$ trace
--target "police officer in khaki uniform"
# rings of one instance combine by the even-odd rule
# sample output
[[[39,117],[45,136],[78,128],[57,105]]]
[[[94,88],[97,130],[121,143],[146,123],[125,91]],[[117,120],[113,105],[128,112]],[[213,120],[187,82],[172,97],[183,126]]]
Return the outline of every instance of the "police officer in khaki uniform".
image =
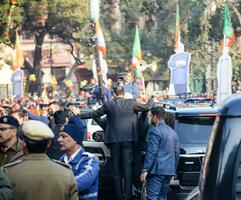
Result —
[[[46,154],[47,150],[51,144],[51,140],[54,136],[54,135],[50,128],[46,125],[39,121],[31,120],[24,123],[20,131],[21,145],[24,153],[26,157],[21,160],[10,163],[4,166],[4,170],[6,174],[9,178],[14,188],[18,200],[76,200],[78,196],[75,179],[73,174],[66,164],[61,163],[58,161],[54,161],[49,159]]]
[[[2,166],[10,162],[12,162],[22,158],[23,157],[23,153],[21,149],[20,142],[17,136],[17,130],[19,126],[19,124],[18,120],[11,116],[2,116],[4,117],[0,117],[0,166]]]

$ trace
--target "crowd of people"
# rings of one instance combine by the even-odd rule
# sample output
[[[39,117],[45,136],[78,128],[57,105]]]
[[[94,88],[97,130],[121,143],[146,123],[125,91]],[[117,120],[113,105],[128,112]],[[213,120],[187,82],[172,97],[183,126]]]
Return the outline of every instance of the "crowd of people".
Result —
[[[171,177],[175,175],[175,170],[178,160],[178,140],[174,131],[164,123],[165,111],[161,108],[154,107],[153,97],[145,99],[145,103],[139,101],[138,86],[133,82],[131,74],[127,74],[125,81],[117,83],[113,91],[104,87],[104,103],[96,110],[80,112],[80,101],[76,103],[76,99],[57,99],[52,96],[47,102],[42,98],[35,96],[1,100],[0,105],[0,164],[5,172],[1,174],[7,189],[0,194],[7,199],[79,199],[96,200],[98,196],[99,176],[100,169],[98,161],[92,154],[85,151],[83,145],[86,135],[86,125],[84,119],[92,118],[97,119],[105,114],[107,119],[101,122],[104,130],[104,142],[110,150],[111,158],[111,166],[114,179],[115,199],[120,200],[132,200],[134,170],[133,169],[134,157],[137,145],[141,130],[147,134],[149,125],[143,129],[143,123],[139,120],[141,115],[145,118],[150,110],[152,126],[149,131],[149,137],[146,156],[140,180],[147,183],[147,199],[165,199]],[[99,95],[99,87],[93,78],[90,85],[85,87],[83,96],[88,96],[98,103]]]

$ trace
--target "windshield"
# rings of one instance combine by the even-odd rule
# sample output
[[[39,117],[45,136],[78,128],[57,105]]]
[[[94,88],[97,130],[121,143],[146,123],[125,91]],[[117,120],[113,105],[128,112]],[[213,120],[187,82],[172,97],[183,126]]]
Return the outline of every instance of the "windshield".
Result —
[[[177,131],[179,138],[180,144],[189,144],[187,145],[203,144],[207,145],[212,128],[213,125],[215,120],[215,116],[183,116],[178,118],[178,124]]]

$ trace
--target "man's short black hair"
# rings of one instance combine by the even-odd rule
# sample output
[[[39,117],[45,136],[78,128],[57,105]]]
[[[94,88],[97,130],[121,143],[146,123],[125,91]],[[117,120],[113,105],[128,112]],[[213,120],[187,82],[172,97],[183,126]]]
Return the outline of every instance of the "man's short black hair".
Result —
[[[40,141],[36,141],[29,139],[25,137],[24,136],[24,140],[27,146],[28,152],[31,154],[46,153],[47,149],[47,147],[49,140]]]
[[[65,111],[61,110],[57,110],[53,115],[55,124],[59,125],[64,124],[66,123],[67,119],[67,113]]]
[[[20,118],[24,118],[24,117],[28,116],[28,114],[26,110],[22,109],[19,109],[14,111],[10,114],[12,115],[16,113]]]
[[[124,87],[120,86],[117,86],[114,90],[114,92],[117,96],[124,95]]]
[[[55,101],[52,102],[51,103],[50,101],[49,106],[54,105],[59,105],[59,102]]]
[[[153,107],[151,110],[152,115],[154,115],[158,117],[159,119],[163,119],[164,120],[165,119],[165,115],[166,113],[164,109],[160,107]]]

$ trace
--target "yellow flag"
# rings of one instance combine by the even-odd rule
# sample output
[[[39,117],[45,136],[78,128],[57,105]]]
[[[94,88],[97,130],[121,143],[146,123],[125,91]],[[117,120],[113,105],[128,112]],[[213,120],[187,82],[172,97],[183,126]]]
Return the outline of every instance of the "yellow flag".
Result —
[[[20,38],[19,40],[18,30],[16,30],[16,37],[15,50],[15,54],[13,62],[13,70],[15,71],[17,69],[21,68],[23,66],[24,60],[24,56],[23,56],[20,44]]]

